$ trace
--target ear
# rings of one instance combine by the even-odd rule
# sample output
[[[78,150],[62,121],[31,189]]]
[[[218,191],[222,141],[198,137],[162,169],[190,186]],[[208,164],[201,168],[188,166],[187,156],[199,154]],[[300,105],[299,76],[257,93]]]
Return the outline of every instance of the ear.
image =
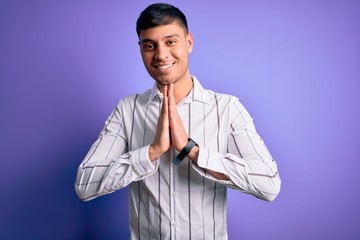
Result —
[[[192,51],[193,47],[193,37],[191,32],[189,32],[186,37],[186,41],[189,55]]]

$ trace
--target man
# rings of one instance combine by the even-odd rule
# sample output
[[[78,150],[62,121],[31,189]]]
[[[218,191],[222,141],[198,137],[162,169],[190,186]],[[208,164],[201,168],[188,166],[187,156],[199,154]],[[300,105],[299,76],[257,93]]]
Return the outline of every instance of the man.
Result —
[[[251,118],[247,111],[235,97],[210,91],[204,89],[196,78],[189,73],[188,57],[193,47],[193,37],[189,32],[185,16],[179,9],[167,4],[152,4],[142,12],[137,22],[137,31],[142,59],[149,74],[156,81],[153,88],[141,94],[131,95],[121,100],[109,117],[100,135],[79,167],[75,187],[80,199],[88,200],[113,192],[129,185],[129,202],[131,239],[227,239],[226,208],[226,187],[230,187],[255,196],[266,201],[272,201],[280,191],[280,181],[276,164],[256,131]]]

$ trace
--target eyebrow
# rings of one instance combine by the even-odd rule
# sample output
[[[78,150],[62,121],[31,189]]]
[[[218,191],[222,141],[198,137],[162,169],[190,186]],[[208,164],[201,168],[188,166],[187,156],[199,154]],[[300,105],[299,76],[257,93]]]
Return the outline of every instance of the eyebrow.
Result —
[[[167,35],[161,38],[161,40],[167,39],[175,37],[180,37],[180,35],[178,34],[169,34],[171,35]],[[139,43],[154,42],[154,40],[147,38],[145,38],[140,41],[139,42]]]

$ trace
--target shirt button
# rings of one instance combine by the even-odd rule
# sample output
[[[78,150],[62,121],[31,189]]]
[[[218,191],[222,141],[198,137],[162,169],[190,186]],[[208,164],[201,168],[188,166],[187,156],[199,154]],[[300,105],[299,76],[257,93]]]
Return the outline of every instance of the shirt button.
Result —
[[[176,222],[172,222],[171,224],[174,228],[176,226]]]
[[[175,191],[174,193],[173,191],[172,196],[175,197],[176,195]]]

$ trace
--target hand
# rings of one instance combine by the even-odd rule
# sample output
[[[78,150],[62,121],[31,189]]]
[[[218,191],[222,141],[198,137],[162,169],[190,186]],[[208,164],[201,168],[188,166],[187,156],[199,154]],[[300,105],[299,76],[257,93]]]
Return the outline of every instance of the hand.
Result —
[[[186,132],[181,119],[178,113],[174,97],[174,85],[170,84],[168,88],[168,100],[169,122],[171,139],[171,143],[174,148],[178,151],[180,152],[186,145],[188,141],[188,136]]]
[[[149,149],[149,157],[151,161],[154,161],[163,154],[170,148],[170,142],[169,119],[168,114],[169,116],[168,103],[168,86],[164,86],[164,96],[161,114],[159,118],[156,133],[155,138]]]
[[[188,141],[188,136],[186,132],[181,119],[178,113],[176,106],[174,95],[174,88],[173,83],[169,85],[165,85],[163,91],[164,96],[161,114],[158,123],[155,138],[149,149],[149,156],[150,160],[154,161],[163,154],[169,149],[171,145],[179,152],[185,147]],[[189,159],[196,162],[197,161],[199,148],[195,146],[192,151],[188,154]]]

